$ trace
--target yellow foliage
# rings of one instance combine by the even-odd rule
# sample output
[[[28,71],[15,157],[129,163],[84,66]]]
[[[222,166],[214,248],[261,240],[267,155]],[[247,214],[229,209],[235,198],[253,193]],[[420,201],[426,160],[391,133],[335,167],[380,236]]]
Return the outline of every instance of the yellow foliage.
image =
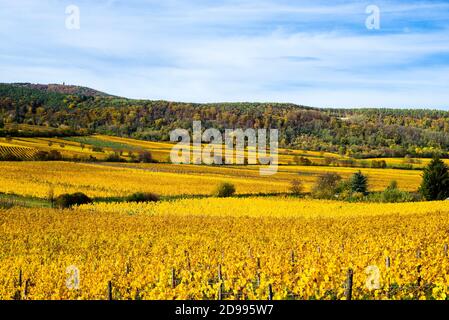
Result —
[[[449,282],[449,261],[443,250],[449,228],[447,202],[395,204],[345,204],[336,202],[273,198],[218,199],[206,198],[146,204],[105,204],[87,205],[73,210],[33,209],[16,208],[0,211],[0,240],[2,244],[0,259],[0,299],[11,299],[17,294],[26,299],[106,299],[108,281],[112,281],[114,299],[216,299],[220,285],[217,269],[221,265],[225,299],[266,299],[268,283],[272,285],[275,299],[344,299],[344,285],[348,268],[354,269],[353,299],[446,299]],[[380,289],[368,290],[366,269],[370,266],[378,266]],[[79,270],[79,289],[69,286],[73,269]],[[386,268],[385,257],[390,256],[390,267]],[[176,276],[172,280],[172,267]],[[23,278],[19,284],[19,271]]]

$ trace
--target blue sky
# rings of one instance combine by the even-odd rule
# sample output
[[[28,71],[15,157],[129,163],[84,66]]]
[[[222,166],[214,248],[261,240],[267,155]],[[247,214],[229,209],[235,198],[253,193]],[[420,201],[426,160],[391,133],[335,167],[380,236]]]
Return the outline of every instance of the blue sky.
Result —
[[[87,86],[113,94],[133,98],[158,99],[193,102],[253,101],[270,102],[288,102],[319,107],[396,107],[449,109],[449,1],[305,1],[225,0],[221,1],[133,0],[64,1],[52,0],[0,0],[0,82],[66,83]],[[66,8],[71,4],[80,8],[80,30],[66,29]],[[380,30],[369,30],[364,24],[368,16],[366,9],[370,4],[380,8]]]

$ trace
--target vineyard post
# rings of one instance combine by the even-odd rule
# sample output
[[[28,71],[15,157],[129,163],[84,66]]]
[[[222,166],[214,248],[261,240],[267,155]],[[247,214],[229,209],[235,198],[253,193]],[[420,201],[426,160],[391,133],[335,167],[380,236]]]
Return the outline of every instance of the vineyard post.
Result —
[[[187,267],[188,270],[191,271],[191,266],[189,253],[190,252],[186,251],[185,252]]]
[[[421,265],[418,265],[417,268],[418,276],[417,280],[417,284],[418,288],[421,287],[421,283],[422,279],[421,274]]]
[[[350,269],[348,269],[347,276],[346,284],[345,293],[346,300],[350,300],[352,299],[352,295],[353,277],[353,271],[350,267]]]
[[[20,267],[19,271],[18,284],[19,287],[23,286],[22,285],[22,270]]]
[[[391,260],[389,256],[387,256],[386,259],[387,276],[387,298],[390,298],[390,282],[389,269],[391,264]]]
[[[108,281],[108,300],[113,300],[112,289],[112,281]]]
[[[175,268],[172,268],[171,271],[171,285],[173,289],[176,287],[176,275]]]
[[[294,264],[295,262],[295,255],[294,250],[291,250],[291,264]]]
[[[257,287],[261,286],[260,285],[260,259],[258,256],[257,261],[257,270],[256,275]]]
[[[269,301],[273,300],[273,295],[272,286],[270,283],[268,286],[268,300],[271,300]]]
[[[23,293],[23,299],[27,299],[25,298],[27,297],[29,292],[30,281],[28,278],[25,282],[25,285]]]
[[[448,244],[446,244],[448,243],[444,244],[444,250],[443,248],[444,252],[444,256],[447,257],[448,255]]]
[[[222,281],[222,268],[220,263],[218,266],[218,281]]]
[[[222,275],[222,271],[221,264],[219,264],[218,267],[218,280],[220,284],[219,289],[218,296],[218,300],[223,300],[223,290],[224,290],[223,286]]]
[[[13,299],[16,300],[21,300],[22,296],[21,288],[22,286],[23,281],[22,280],[23,276],[22,274],[22,270],[20,267],[19,272],[17,284],[17,288],[18,287],[14,295]]]

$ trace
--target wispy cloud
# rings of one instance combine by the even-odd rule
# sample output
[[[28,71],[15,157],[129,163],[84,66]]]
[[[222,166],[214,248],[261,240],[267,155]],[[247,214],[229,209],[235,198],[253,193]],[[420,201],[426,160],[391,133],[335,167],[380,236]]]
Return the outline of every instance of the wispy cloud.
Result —
[[[348,107],[357,106],[406,107],[430,107],[445,108],[449,106],[449,4],[442,1],[370,1],[258,1],[254,0],[204,1],[160,1],[144,0],[122,1],[88,1],[26,0],[20,1],[0,0],[0,81],[63,82],[90,86],[110,93],[129,97],[203,102],[218,101],[268,101],[291,102],[316,106]],[[65,26],[65,7],[70,4],[78,5],[81,11],[81,30],[67,30]],[[378,5],[381,11],[381,30],[368,30],[365,26],[365,8],[371,4]]]

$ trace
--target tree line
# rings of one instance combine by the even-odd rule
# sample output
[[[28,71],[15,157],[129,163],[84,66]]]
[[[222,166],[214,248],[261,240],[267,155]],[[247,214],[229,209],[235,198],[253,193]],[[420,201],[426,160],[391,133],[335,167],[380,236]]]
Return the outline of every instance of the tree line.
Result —
[[[443,155],[449,151],[449,113],[444,111],[426,110],[366,109],[320,109],[284,103],[215,103],[203,104],[162,101],[134,100],[98,94],[94,95],[85,90],[80,94],[70,94],[39,89],[24,85],[0,84],[0,135],[12,135],[4,129],[11,124],[23,124],[56,128],[63,128],[62,132],[76,132],[85,134],[98,133],[156,141],[169,141],[169,132],[177,128],[191,129],[193,120],[202,120],[204,128],[212,127],[223,130],[227,128],[276,128],[280,130],[280,147],[336,152],[356,158],[417,156],[422,157],[432,157],[436,152]]]

